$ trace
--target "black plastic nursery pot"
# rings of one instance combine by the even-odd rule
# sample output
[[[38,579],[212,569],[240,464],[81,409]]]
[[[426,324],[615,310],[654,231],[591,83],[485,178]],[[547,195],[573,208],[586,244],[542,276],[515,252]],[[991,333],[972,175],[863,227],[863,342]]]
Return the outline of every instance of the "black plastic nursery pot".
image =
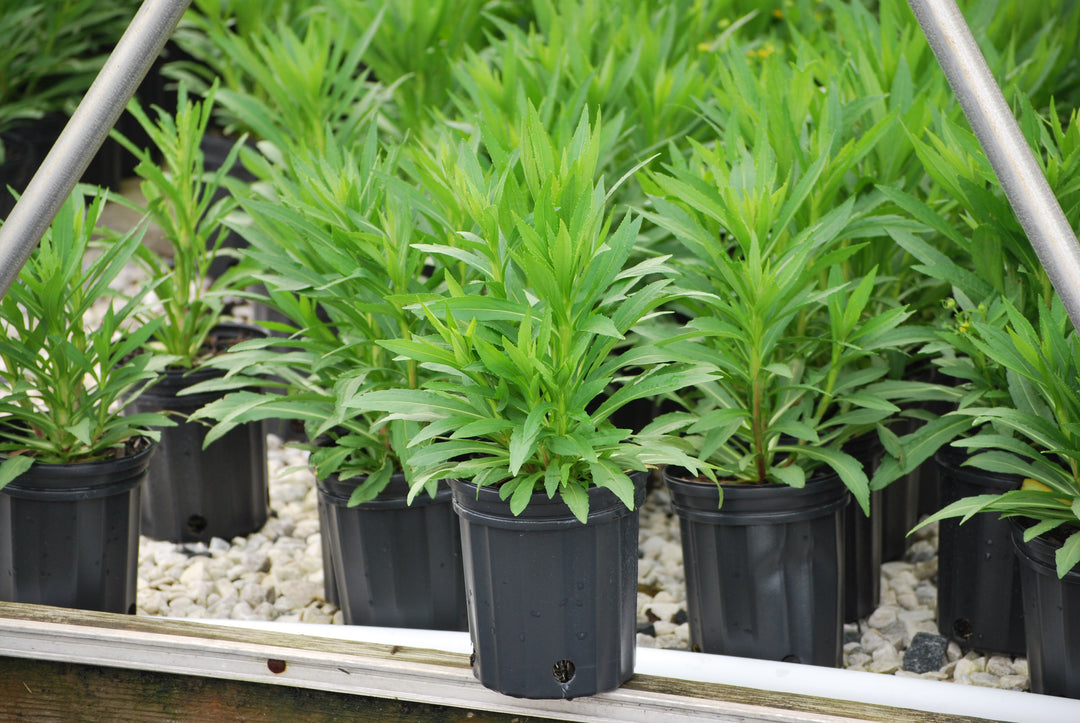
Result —
[[[333,587],[346,624],[462,631],[467,629],[466,599],[459,527],[452,506],[450,487],[441,486],[434,498],[422,492],[408,505],[408,486],[403,474],[395,474],[385,490],[373,500],[349,508],[348,499],[362,478],[339,479],[335,474],[317,482],[323,539],[324,570],[329,576],[327,588]]]
[[[692,649],[708,653],[839,667],[842,662],[842,594],[844,581],[845,511],[851,495],[835,473],[814,475],[801,490],[783,485],[722,485],[725,500],[720,508],[716,484],[689,478],[685,470],[668,468],[663,474],[679,519],[687,593],[687,609]]]
[[[1066,536],[1057,531],[1024,542],[1023,533],[1032,521],[1014,517],[1010,525],[1021,581],[1026,648],[1032,692],[1080,699],[1080,569],[1075,568],[1059,579],[1057,575],[1055,556]],[[1076,528],[1066,528],[1071,534]]]
[[[122,458],[70,464],[38,463],[0,490],[0,600],[118,613],[135,613],[138,562],[140,493],[154,449],[148,441],[142,450]]]
[[[0,220],[6,219],[16,203],[16,199],[8,187],[19,193],[25,190],[36,169],[32,146],[19,134],[13,132],[1,134],[0,142],[3,146],[4,159],[0,166]]]
[[[215,536],[226,540],[254,533],[265,524],[269,515],[269,495],[265,433],[263,422],[251,422],[237,427],[204,449],[203,444],[209,427],[199,423],[181,421],[177,426],[163,429],[158,451],[151,463],[142,502],[142,534],[155,539],[176,542],[208,542]],[[128,407],[132,412],[169,411],[187,416],[225,393],[179,395],[186,388],[223,373],[213,369],[167,370],[158,381]],[[215,332],[224,338],[247,338],[266,332],[239,324],[224,324]]]
[[[845,622],[856,622],[869,616],[877,607],[880,597],[880,575],[882,556],[883,528],[883,500],[886,493],[882,490],[871,495],[870,516],[865,515],[858,504],[849,504],[844,513],[846,517],[845,574],[843,605],[843,618]],[[867,477],[872,477],[882,453],[880,444],[876,438],[860,438],[846,445],[844,450],[861,462]]]
[[[979,514],[961,524],[956,518],[939,521],[938,625],[942,633],[964,646],[986,652],[1023,655],[1026,650],[1019,565],[1013,550],[1011,524],[991,514]],[[942,506],[962,498],[982,494],[997,494],[1017,488],[1022,481],[1018,476],[998,474],[962,465],[965,455],[946,448],[933,458],[938,471]]]
[[[586,525],[576,519],[558,495],[549,500],[544,492],[534,494],[526,508],[515,518],[495,487],[479,488],[470,482],[452,481],[454,508],[460,518],[470,632],[474,649],[473,672],[483,685],[506,695],[538,699],[569,699],[615,689],[632,676],[635,662],[639,508],[645,497],[645,474],[635,474],[635,509],[630,511],[611,491],[595,487],[588,490],[590,509]]]
[[[895,480],[876,494],[872,503],[880,506],[881,532],[881,562],[900,560],[906,552],[908,543],[907,533],[919,521],[921,474],[921,467]],[[918,425],[914,420],[904,420],[892,430],[898,434],[906,434],[914,431]]]

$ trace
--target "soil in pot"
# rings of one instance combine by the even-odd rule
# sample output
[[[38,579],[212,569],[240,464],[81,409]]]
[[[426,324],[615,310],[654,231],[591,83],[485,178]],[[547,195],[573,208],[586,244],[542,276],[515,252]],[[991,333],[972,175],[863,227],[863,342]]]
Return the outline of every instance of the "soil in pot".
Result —
[[[135,613],[138,560],[140,491],[154,450],[149,441],[141,438],[126,457],[73,464],[36,464],[0,491],[0,600],[119,613]]]
[[[1014,517],[1010,524],[1021,580],[1026,647],[1032,692],[1080,699],[1080,569],[1075,568],[1059,579],[1057,575],[1055,556],[1065,539],[1075,528],[1060,529],[1024,543],[1023,532],[1032,521]]]
[[[466,601],[459,526],[452,508],[452,495],[448,486],[441,486],[434,499],[423,493],[407,504],[408,486],[403,474],[395,474],[385,490],[376,499],[349,508],[347,502],[358,482],[357,478],[341,480],[334,474],[318,482],[320,520],[327,592],[332,588],[346,624],[462,631],[467,629]]]
[[[632,512],[607,489],[589,489],[590,510],[587,525],[578,521],[558,496],[551,500],[542,492],[533,495],[526,509],[515,518],[495,487],[478,488],[469,482],[451,481],[455,509],[460,519],[470,630],[474,648],[473,671],[484,686],[505,694],[525,698],[569,699],[613,689],[632,677],[635,659],[639,506],[645,498],[645,474],[635,474],[636,504]]]
[[[227,540],[255,532],[265,524],[269,514],[269,497],[265,430],[262,422],[252,422],[237,427],[203,450],[203,444],[209,427],[195,422],[180,422],[179,426],[163,429],[159,449],[151,463],[142,502],[142,533],[151,538],[176,542],[209,542],[214,536]],[[131,413],[166,410],[187,416],[224,393],[215,393],[179,396],[181,391],[199,382],[221,374],[217,369],[167,370],[158,381],[129,406]],[[237,324],[222,324],[216,331],[225,344],[265,333],[260,329]]]
[[[664,474],[679,519],[687,593],[687,609],[692,649],[702,652],[839,667],[842,661],[842,626],[841,611],[844,570],[844,513],[851,495],[835,473],[813,476],[801,490],[783,485],[723,485],[724,503],[719,510],[716,484],[689,478],[684,470],[666,469]]]
[[[1026,650],[1019,566],[1013,549],[1011,523],[991,514],[980,514],[961,524],[956,518],[939,521],[938,625],[942,633],[964,646],[982,651],[1023,655]],[[1021,481],[1018,476],[998,474],[962,465],[964,454],[947,447],[934,457],[940,483],[942,506],[972,495],[1001,493],[1018,487]]]

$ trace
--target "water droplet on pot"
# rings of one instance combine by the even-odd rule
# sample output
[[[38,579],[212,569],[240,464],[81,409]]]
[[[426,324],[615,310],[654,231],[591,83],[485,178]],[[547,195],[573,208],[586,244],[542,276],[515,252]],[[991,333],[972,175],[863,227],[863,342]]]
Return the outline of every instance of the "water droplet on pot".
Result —
[[[533,617],[537,618],[541,617],[541,614],[539,610],[530,610],[530,615]]]

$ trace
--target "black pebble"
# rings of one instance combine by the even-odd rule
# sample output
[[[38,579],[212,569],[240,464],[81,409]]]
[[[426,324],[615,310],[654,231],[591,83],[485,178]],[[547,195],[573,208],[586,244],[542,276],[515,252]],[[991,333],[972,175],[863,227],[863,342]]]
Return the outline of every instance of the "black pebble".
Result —
[[[913,638],[904,655],[903,662],[903,670],[915,673],[924,673],[939,670],[945,663],[948,640],[940,635],[924,632],[917,632]]]

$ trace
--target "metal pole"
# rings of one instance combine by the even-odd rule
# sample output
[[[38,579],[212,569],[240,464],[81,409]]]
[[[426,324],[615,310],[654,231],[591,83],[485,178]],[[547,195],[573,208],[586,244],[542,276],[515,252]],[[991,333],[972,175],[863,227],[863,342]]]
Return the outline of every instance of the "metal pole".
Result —
[[[145,0],[58,139],[0,229],[0,298],[6,293],[62,205],[102,144],[189,5],[191,0]]]
[[[1064,305],[1075,328],[1080,332],[1080,245],[1039,167],[962,14],[953,0],[908,0],[910,5],[970,124],[993,168],[1017,217]]]

